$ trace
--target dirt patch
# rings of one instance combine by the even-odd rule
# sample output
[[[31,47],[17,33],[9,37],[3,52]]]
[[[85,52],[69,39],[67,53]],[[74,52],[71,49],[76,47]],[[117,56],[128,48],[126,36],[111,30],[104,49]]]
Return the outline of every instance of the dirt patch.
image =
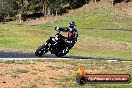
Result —
[[[58,61],[52,60],[54,61],[48,60],[37,61],[31,60],[25,60],[20,61],[5,61],[0,63],[0,87],[3,88],[62,88],[62,86],[67,86],[68,83],[70,85],[71,83],[75,84],[75,78],[77,67],[75,62],[73,61]],[[110,72],[118,70],[118,72],[122,71],[122,70],[126,71],[131,70],[127,68],[130,68],[131,66],[132,65],[127,65],[116,63],[112,65],[109,63],[104,63],[100,64],[100,62],[98,63],[92,64],[90,67],[90,65],[89,61],[87,61],[89,64],[85,64],[84,66],[86,67],[85,70],[88,74],[92,74],[107,73],[109,69],[109,73]],[[83,61],[80,62],[83,63]],[[105,64],[107,65],[104,65]],[[60,85],[61,84],[63,85]]]
[[[16,88],[20,87],[18,88],[28,87],[37,88],[35,87],[40,88],[46,87],[49,88],[58,88],[59,86],[55,84],[54,83],[55,80],[53,79],[66,77],[70,74],[72,74],[67,70],[72,66],[70,65],[58,62],[54,63],[50,62],[46,63],[48,62],[41,62],[31,63],[31,60],[30,63],[26,64],[15,64],[17,63],[12,64],[8,64],[0,63],[0,84],[1,88]]]
[[[130,9],[122,9],[126,12],[124,13],[130,17],[132,17],[132,8],[128,8]]]

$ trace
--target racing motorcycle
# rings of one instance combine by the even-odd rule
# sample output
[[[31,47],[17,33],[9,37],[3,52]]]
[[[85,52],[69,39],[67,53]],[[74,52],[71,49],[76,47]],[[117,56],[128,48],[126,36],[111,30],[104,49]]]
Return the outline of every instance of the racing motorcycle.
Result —
[[[55,36],[56,37],[51,37],[47,40],[45,44],[42,45],[36,50],[35,55],[40,57],[49,51],[52,53],[50,54],[54,54],[58,57],[60,57],[64,56],[69,52],[68,47],[68,43],[66,43],[66,37],[62,36],[59,30],[56,29],[56,26],[55,29],[57,32]]]

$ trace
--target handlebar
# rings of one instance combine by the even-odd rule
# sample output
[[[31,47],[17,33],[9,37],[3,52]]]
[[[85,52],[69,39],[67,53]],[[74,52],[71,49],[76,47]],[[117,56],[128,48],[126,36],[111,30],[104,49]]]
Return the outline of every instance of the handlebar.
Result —
[[[60,31],[59,28],[60,27],[55,27],[55,29],[58,33]]]
[[[59,27],[55,27],[55,29],[60,35],[60,32]]]

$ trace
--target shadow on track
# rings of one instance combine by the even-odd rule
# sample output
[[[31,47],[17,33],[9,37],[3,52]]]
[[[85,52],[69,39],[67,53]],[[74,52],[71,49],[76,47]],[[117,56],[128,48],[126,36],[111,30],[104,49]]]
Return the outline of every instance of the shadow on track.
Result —
[[[4,60],[15,60],[13,59],[17,60],[26,59],[32,59],[30,58],[35,59],[39,58],[46,59],[77,59],[92,60],[106,60],[121,61],[132,61],[132,60],[127,60],[119,59],[105,58],[100,58],[92,57],[78,56],[66,56],[59,58],[54,55],[48,54],[46,54],[41,57],[34,56],[36,55],[33,53],[29,53],[15,52],[6,52],[0,51],[0,58],[2,58]]]

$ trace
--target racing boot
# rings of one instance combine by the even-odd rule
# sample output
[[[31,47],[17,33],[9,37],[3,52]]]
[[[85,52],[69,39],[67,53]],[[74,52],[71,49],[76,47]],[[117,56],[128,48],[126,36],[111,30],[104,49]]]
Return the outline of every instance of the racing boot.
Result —
[[[63,50],[63,54],[68,53],[69,52],[69,48],[67,47]]]

